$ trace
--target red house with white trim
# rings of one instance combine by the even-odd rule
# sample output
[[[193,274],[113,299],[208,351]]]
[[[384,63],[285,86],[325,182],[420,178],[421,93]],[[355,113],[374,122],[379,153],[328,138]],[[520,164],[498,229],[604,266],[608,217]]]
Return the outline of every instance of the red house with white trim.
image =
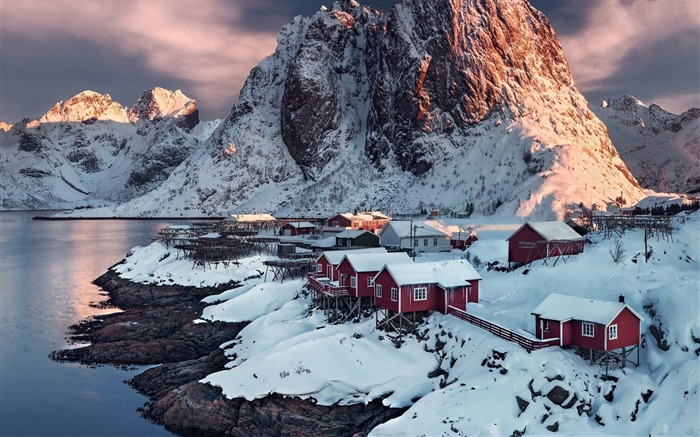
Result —
[[[601,351],[608,351],[640,345],[641,323],[644,319],[628,305],[624,301],[624,297],[620,296],[620,302],[595,300],[587,298],[557,294],[551,294],[530,313],[535,316],[536,336],[539,339],[559,338],[559,346],[574,346]]]
[[[280,231],[282,235],[287,236],[309,235],[314,234],[315,230],[315,225],[309,222],[289,222],[280,227]]]
[[[579,254],[584,251],[584,238],[562,221],[553,221],[549,222],[528,222],[524,224],[508,238],[508,263],[526,264],[536,260],[554,257]]]
[[[377,234],[391,218],[384,214],[378,211],[364,211],[359,213],[342,213],[327,219],[324,225],[329,233],[333,230],[339,232],[345,229],[358,230],[366,230]]]
[[[330,281],[338,281],[338,275],[337,268],[347,253],[363,253],[367,254],[372,253],[386,253],[386,249],[382,247],[378,248],[372,248],[349,250],[325,251],[317,258],[315,271],[308,274],[309,278],[314,277],[322,277],[326,278]]]
[[[479,283],[481,277],[467,260],[452,260],[435,262],[400,264],[390,264],[383,267],[375,277],[375,306],[396,313],[403,313],[434,310],[447,314],[449,305],[466,311],[467,302],[478,302],[479,296]]]
[[[393,264],[412,263],[411,259],[406,252],[378,253],[358,253],[355,251],[346,254],[343,259],[339,264],[337,269],[339,285],[347,287],[350,296],[355,297],[373,297],[375,292],[374,278],[379,271],[387,264]]]

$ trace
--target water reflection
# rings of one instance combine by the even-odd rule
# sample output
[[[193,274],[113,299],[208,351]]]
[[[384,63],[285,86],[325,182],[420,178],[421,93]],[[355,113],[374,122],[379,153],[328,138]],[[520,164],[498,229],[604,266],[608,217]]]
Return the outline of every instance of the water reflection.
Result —
[[[113,264],[121,260],[132,246],[148,244],[159,228],[177,222],[138,221],[32,221],[33,212],[0,212],[0,380],[0,434],[4,436],[15,435],[62,435],[89,436],[138,435],[171,435],[166,431],[141,419],[135,409],[147,400],[121,382],[134,374],[108,367],[92,369],[75,364],[55,363],[48,359],[49,352],[67,346],[65,340],[67,327],[88,316],[113,311],[95,309],[89,304],[105,299],[91,281]]]

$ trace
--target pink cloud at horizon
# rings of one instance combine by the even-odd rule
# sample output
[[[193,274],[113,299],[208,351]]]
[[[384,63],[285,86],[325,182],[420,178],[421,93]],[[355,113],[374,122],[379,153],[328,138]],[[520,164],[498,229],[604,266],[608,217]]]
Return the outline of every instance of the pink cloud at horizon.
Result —
[[[250,69],[275,51],[277,35],[261,31],[257,32],[236,25],[242,18],[239,12],[227,2],[205,1],[196,3],[181,1],[168,2],[139,0],[126,2],[112,1],[90,2],[69,0],[58,2],[12,2],[11,6],[3,7],[3,32],[21,33],[24,38],[40,40],[68,37],[90,41],[117,55],[137,58],[143,62],[143,67],[157,74],[182,80],[191,85],[185,92],[208,106],[232,106]]]
[[[689,38],[700,39],[700,2],[684,0],[668,1],[634,1],[611,0],[603,2],[605,7],[590,7],[584,24],[579,31],[565,34],[559,38],[578,87],[584,93],[603,90],[607,85],[610,78],[620,74],[626,63],[635,58],[643,58],[650,47],[659,42],[684,35]],[[654,102],[669,109],[684,110],[700,104],[698,94],[661,94],[654,96]],[[668,77],[658,77],[657,80],[668,80]]]

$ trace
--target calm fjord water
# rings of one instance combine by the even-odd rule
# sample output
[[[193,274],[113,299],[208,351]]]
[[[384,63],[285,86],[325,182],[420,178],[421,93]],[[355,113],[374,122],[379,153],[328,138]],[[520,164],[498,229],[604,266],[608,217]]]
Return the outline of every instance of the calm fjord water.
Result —
[[[168,431],[141,418],[135,410],[147,400],[122,382],[139,372],[118,370],[112,367],[89,368],[78,364],[53,362],[47,357],[51,351],[67,347],[65,339],[68,326],[90,315],[113,312],[94,309],[89,304],[104,298],[92,281],[110,266],[123,258],[131,247],[148,244],[160,228],[175,222],[118,220],[80,221],[33,221],[32,217],[41,214],[36,212],[0,212],[0,436],[154,436],[171,435]]]

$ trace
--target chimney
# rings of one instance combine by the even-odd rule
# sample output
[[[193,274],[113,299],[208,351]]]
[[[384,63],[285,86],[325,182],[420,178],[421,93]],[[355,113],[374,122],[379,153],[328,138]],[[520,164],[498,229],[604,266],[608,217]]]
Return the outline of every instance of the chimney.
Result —
[[[625,299],[624,295],[619,295],[619,303],[625,303]]]

